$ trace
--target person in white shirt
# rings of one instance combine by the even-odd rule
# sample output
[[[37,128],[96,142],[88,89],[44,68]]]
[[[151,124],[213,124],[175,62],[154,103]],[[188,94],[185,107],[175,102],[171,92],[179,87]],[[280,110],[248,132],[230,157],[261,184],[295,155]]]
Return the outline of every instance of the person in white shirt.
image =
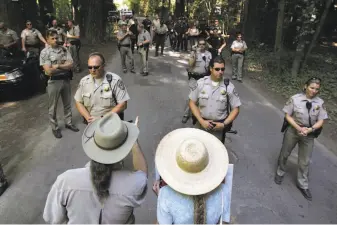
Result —
[[[241,32],[237,32],[236,36],[236,40],[232,43],[231,47],[232,67],[233,67],[232,70],[233,74],[232,75],[232,79],[235,80],[237,79],[240,82],[242,82],[242,72],[244,59],[247,48],[246,42],[242,40],[242,36]]]

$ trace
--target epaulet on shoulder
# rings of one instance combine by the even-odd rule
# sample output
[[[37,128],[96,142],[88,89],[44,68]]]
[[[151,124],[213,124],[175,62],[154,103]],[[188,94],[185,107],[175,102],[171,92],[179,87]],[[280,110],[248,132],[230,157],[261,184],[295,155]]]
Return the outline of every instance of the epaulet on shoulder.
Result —
[[[293,94],[292,98],[297,98],[303,96],[303,93],[298,93],[294,95]]]
[[[80,84],[81,83],[89,79],[90,78],[90,74],[85,76],[80,80]]]

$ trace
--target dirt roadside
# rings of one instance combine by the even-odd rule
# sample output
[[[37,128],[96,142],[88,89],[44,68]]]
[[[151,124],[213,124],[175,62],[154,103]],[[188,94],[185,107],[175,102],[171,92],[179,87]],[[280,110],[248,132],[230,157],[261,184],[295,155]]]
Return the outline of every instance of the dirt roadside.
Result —
[[[0,142],[0,162],[8,176],[15,173],[19,166],[24,163],[25,160],[29,160],[31,153],[40,141],[40,135],[49,128],[48,117],[48,96],[46,92],[45,94],[39,94],[23,100],[3,103],[0,103],[0,133],[1,137]],[[86,67],[88,55],[92,52],[98,51],[102,53],[106,58],[110,58],[116,51],[116,46],[115,42],[109,42],[105,44],[91,45],[84,43],[80,51],[80,55],[82,72],[74,74],[74,77],[71,83],[73,95],[81,78],[88,74]],[[62,102],[60,98],[58,108],[62,110]]]

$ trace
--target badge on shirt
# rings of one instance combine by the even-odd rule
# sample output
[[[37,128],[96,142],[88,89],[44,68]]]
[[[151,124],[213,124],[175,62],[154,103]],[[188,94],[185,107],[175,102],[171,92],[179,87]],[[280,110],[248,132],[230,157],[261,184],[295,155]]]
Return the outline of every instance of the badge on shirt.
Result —
[[[205,91],[204,90],[200,93],[205,94]]]
[[[226,91],[225,90],[221,90],[220,92],[222,95],[226,95]]]
[[[321,109],[320,108],[319,104],[318,106],[317,104],[314,109],[317,110]]]
[[[107,85],[105,86],[104,87],[104,91],[108,92],[109,90],[109,86]]]

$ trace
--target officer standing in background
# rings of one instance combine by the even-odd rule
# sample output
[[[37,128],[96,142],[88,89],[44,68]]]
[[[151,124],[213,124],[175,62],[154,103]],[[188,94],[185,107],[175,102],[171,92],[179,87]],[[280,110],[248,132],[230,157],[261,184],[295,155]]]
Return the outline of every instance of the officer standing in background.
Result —
[[[68,46],[73,60],[73,68],[75,72],[80,72],[80,64],[79,51],[81,46],[80,37],[80,30],[79,25],[75,25],[73,20],[68,20],[68,25],[69,29],[66,34],[66,46]]]
[[[173,19],[171,15],[170,17],[169,15],[168,20],[166,23],[167,27],[169,31],[168,33],[171,49],[175,49],[176,40],[176,36],[177,36],[175,31],[174,29],[175,25],[175,21]]]
[[[156,13],[155,18],[152,22],[152,28],[151,33],[152,41],[151,45],[156,43],[157,42],[156,38],[157,39],[155,30],[160,26],[161,22],[161,21],[158,14],[157,15]]]
[[[242,40],[242,36],[241,32],[237,32],[236,35],[236,40],[232,42],[231,48],[232,68],[232,73],[233,71],[232,78],[233,80],[237,80],[236,79],[240,82],[242,82],[242,75],[244,59],[245,55],[245,51],[247,50],[247,46],[245,41]]]
[[[22,50],[26,53],[27,51],[31,51],[38,55],[40,54],[40,41],[41,41],[46,44],[45,45],[47,48],[47,42],[38,30],[32,27],[32,22],[28,20],[26,22],[26,29],[23,30],[21,34],[22,42]]]
[[[193,114],[197,120],[196,127],[205,130],[214,135],[222,141],[223,141],[223,132],[225,128],[233,122],[239,113],[239,107],[241,106],[241,102],[233,84],[229,82],[228,86],[226,86],[223,76],[225,68],[225,63],[219,56],[210,62],[210,69],[211,75],[198,80],[196,86],[189,96],[190,101],[189,105]],[[228,116],[227,109],[229,105],[231,110]]]
[[[89,57],[88,64],[88,68],[90,74],[81,79],[81,80],[75,95],[74,98],[76,102],[76,107],[81,115],[84,117],[86,123],[90,123],[99,118],[103,117],[107,113],[114,112],[120,115],[121,119],[123,119],[121,115],[127,107],[127,102],[130,98],[126,88],[121,78],[117,75],[113,73],[105,71],[105,60],[102,54],[98,53],[92,53]]]
[[[160,24],[159,26],[154,28],[154,30],[156,38],[156,49],[155,56],[158,56],[159,45],[161,48],[161,55],[163,55],[164,48],[166,37],[166,35],[168,31],[168,29],[162,18],[160,20]]]
[[[146,17],[142,22],[142,24],[143,24],[145,29],[150,33],[151,31],[151,25],[152,23],[147,14]]]
[[[59,26],[58,25],[57,21],[55,18],[52,22],[52,27],[48,29],[50,30],[54,30],[56,31],[58,35],[57,44],[62,46],[64,44],[64,40],[66,35],[64,29]]]
[[[40,65],[44,68],[45,75],[49,77],[47,89],[49,100],[48,104],[49,106],[49,118],[54,136],[57,138],[62,138],[62,134],[58,126],[56,111],[57,113],[57,106],[60,95],[61,96],[64,108],[65,123],[65,127],[75,132],[80,131],[77,127],[72,124],[71,99],[71,88],[70,81],[72,78],[72,74],[71,69],[73,65],[73,61],[69,52],[66,48],[57,44],[57,40],[58,36],[57,32],[52,30],[47,30],[47,39],[49,46],[45,48],[41,51],[40,60]]]
[[[139,48],[139,52],[141,56],[141,61],[142,65],[141,70],[141,75],[146,76],[148,75],[148,57],[149,47],[151,40],[151,36],[149,32],[145,29],[143,24],[140,24],[138,28],[139,34],[137,40],[137,45]]]
[[[328,119],[327,112],[324,105],[324,101],[318,96],[319,91],[321,87],[321,80],[318,78],[311,78],[305,83],[303,92],[292,96],[287,102],[283,109],[285,114],[285,118],[282,130],[284,134],[282,146],[278,161],[278,165],[275,177],[275,183],[281,185],[286,169],[286,164],[287,160],[295,146],[298,144],[298,162],[297,185],[304,197],[310,201],[313,199],[309,187],[309,167],[314,146],[314,138],[317,138],[320,133],[325,120]]]
[[[208,43],[210,44],[209,48],[210,47],[209,51],[212,53],[212,57],[214,58],[218,56],[221,56],[221,54],[223,50],[226,46],[226,42],[225,42],[224,38],[219,35],[218,32],[217,28],[213,28],[213,32],[209,38],[208,39]]]
[[[4,48],[10,50],[11,50],[11,52],[15,51],[17,48],[18,41],[19,39],[16,32],[6,27],[5,23],[0,21],[0,48]]]
[[[212,58],[212,56],[210,52],[206,50],[206,44],[205,40],[201,39],[198,41],[198,45],[196,51],[191,53],[191,56],[189,60],[189,66],[188,75],[190,92],[196,88],[198,80],[208,75],[209,69],[209,64]],[[186,123],[191,116],[191,111],[189,105],[189,101],[187,101],[187,103],[184,115],[182,121],[182,123]]]
[[[129,27],[129,31],[133,32],[132,33],[131,38],[131,49],[133,55],[134,53],[135,44],[136,46],[137,44],[138,30],[138,20],[136,19],[134,19],[134,23]],[[137,46],[137,50],[138,50],[138,46]]]
[[[121,30],[118,31],[117,35],[118,45],[120,53],[123,71],[125,74],[127,71],[127,69],[125,61],[126,61],[126,56],[128,57],[131,62],[131,72],[134,73],[135,73],[134,68],[134,60],[133,55],[131,49],[131,44],[132,42],[130,36],[131,38],[132,32],[127,30],[127,25],[126,23],[122,23],[121,26]]]

